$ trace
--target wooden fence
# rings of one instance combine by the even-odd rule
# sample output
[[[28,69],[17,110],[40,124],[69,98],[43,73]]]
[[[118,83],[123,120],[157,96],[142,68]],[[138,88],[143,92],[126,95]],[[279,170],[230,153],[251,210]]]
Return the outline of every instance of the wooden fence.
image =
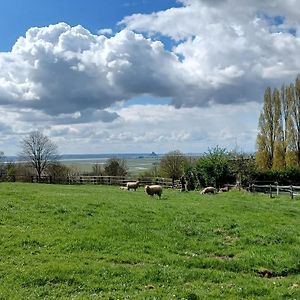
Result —
[[[47,183],[52,184],[50,183],[63,184],[98,184],[109,185],[126,186],[126,183],[132,181],[139,181],[141,186],[154,184],[158,184],[164,187],[169,188],[180,188],[181,186],[179,180],[175,180],[173,183],[171,178],[150,178],[152,177],[144,178],[138,178],[119,176],[87,176],[75,175],[77,176],[60,177],[42,176],[40,179],[36,176],[31,176],[31,183]]]
[[[277,184],[262,185],[254,184],[253,184],[248,187],[248,188],[250,192],[260,192],[269,194],[271,198],[275,196],[275,195],[278,196],[281,194],[289,194],[292,200],[295,197],[300,196],[300,186],[289,185],[287,186],[281,186]]]

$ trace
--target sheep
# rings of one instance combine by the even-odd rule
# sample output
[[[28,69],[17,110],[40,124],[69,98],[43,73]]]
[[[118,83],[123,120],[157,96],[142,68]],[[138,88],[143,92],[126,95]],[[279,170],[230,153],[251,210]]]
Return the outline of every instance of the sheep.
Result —
[[[216,189],[213,187],[207,187],[203,189],[200,193],[201,194],[207,194],[212,193],[212,194],[216,193]]]
[[[148,195],[152,196],[156,194],[161,198],[162,192],[162,186],[158,185],[146,185],[145,187],[145,191]]]
[[[127,188],[127,190],[134,189],[136,192],[136,190],[139,186],[139,181],[135,181],[137,182],[127,182],[126,186]]]
[[[220,187],[219,192],[228,192],[229,190],[229,186],[226,186],[221,188]]]

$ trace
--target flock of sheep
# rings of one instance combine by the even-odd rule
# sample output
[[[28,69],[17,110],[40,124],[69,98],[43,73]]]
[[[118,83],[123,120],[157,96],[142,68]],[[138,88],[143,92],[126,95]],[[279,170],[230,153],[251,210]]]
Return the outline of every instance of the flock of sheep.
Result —
[[[158,195],[160,199],[161,198],[162,192],[162,186],[160,185],[145,185],[145,192],[149,195],[151,196]],[[140,183],[139,181],[134,181],[136,182],[127,182],[126,186],[121,186],[120,189],[127,190],[131,190],[131,189],[135,190],[139,187]]]
[[[163,190],[161,185],[145,185],[144,189],[147,194],[151,196],[158,195],[158,196],[160,199],[162,194],[162,190]],[[120,189],[127,190],[129,190],[128,191],[132,189],[136,191],[138,188],[140,184],[139,180],[134,182],[127,182],[126,186],[121,186]],[[206,187],[199,193],[204,194],[213,194],[217,193],[217,189],[213,187]],[[229,189],[229,187],[224,187],[219,190],[219,192],[227,192]]]

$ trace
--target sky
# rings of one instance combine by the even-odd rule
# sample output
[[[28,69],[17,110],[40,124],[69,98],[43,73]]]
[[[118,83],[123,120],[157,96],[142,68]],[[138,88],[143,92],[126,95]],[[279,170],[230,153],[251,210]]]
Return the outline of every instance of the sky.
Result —
[[[20,141],[34,130],[40,130],[58,145],[60,153],[124,153],[151,152],[164,153],[174,150],[190,153],[204,152],[217,145],[228,150],[238,149],[245,152],[254,152],[258,121],[266,87],[276,87],[291,83],[300,71],[300,7],[295,0],[279,1],[239,0],[113,0],[76,0],[42,0],[0,0],[0,149],[7,155],[17,155],[20,151]]]

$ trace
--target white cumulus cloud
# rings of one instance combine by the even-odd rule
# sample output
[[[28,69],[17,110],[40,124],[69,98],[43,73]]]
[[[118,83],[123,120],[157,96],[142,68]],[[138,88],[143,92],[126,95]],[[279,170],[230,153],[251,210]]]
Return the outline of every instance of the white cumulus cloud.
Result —
[[[126,29],[109,38],[102,35],[93,35],[87,30],[81,26],[72,27],[64,23],[41,28],[30,28],[24,37],[20,37],[9,53],[0,53],[0,66],[3,71],[0,75],[0,104],[29,108],[42,111],[50,115],[68,114],[92,109],[101,110],[109,107],[118,101],[127,100],[137,95],[144,94],[150,94],[161,97],[168,96],[175,87],[177,81],[173,77],[174,73],[178,72],[178,61],[175,55],[165,50],[163,44],[158,41],[153,41]]]
[[[222,0],[215,1],[201,0],[182,0],[183,7],[172,8],[151,14],[137,14],[123,18],[121,24],[132,30],[144,33],[154,37],[158,34],[172,39],[175,43],[172,51],[181,58],[181,65],[182,71],[185,75],[185,83],[186,95],[182,92],[179,97],[173,97],[173,103],[177,106],[195,106],[207,103],[232,103],[250,101],[261,101],[263,91],[268,85],[275,86],[281,83],[291,81],[300,71],[300,58],[298,54],[300,49],[300,39],[298,34],[300,27],[300,6],[294,1],[252,1]]]

